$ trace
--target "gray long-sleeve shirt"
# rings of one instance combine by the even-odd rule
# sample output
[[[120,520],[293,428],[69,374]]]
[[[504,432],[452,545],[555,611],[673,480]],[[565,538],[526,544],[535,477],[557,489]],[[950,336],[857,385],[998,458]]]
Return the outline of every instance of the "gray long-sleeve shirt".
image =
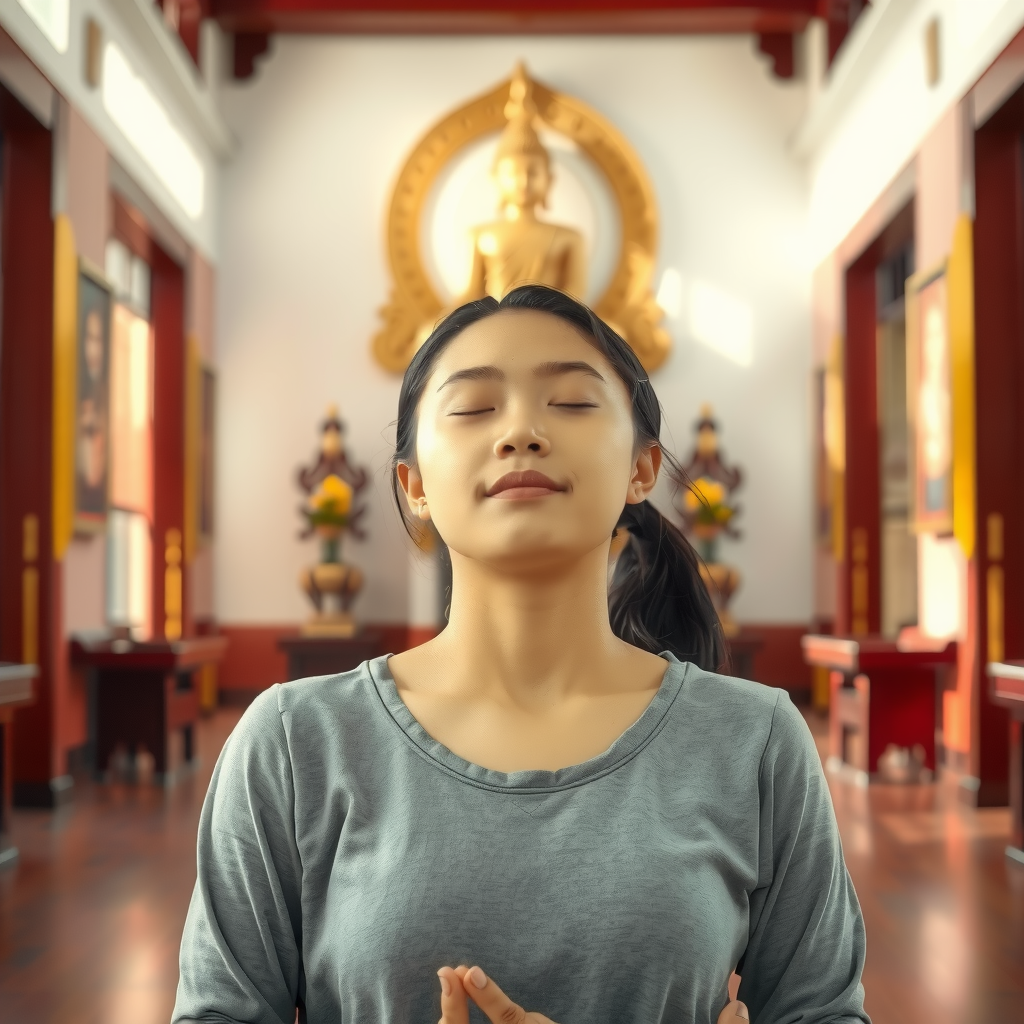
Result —
[[[478,963],[517,1002],[562,1024],[709,1024],[727,1001],[727,980],[736,965],[754,1024],[867,1022],[862,1005],[863,923],[846,869],[828,791],[809,731],[784,691],[710,673],[664,655],[671,663],[658,692],[641,717],[598,757],[563,770],[501,773],[468,763],[428,736],[402,701],[383,657],[344,674],[273,686],[249,707],[220,755],[202,813],[198,843],[198,877],[184,932],[174,1021],[293,1022],[298,1004],[311,1024],[433,1024],[440,1014],[438,967]]]

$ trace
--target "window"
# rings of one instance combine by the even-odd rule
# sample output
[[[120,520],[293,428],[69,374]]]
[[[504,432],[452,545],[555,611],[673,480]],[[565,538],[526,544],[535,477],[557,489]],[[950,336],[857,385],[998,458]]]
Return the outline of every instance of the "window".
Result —
[[[153,334],[150,322],[150,267],[117,240],[109,241],[106,253],[106,274],[114,289],[115,302],[112,317],[110,381],[110,508],[107,541],[107,620],[111,626],[128,629],[134,639],[148,639],[152,633],[153,417]]]

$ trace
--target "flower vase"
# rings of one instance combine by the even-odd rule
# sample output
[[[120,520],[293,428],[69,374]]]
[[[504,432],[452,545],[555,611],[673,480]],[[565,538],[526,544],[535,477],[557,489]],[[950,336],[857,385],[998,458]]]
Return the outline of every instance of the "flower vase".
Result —
[[[320,541],[321,559],[317,564],[304,570],[300,576],[300,584],[315,607],[315,614],[302,628],[303,636],[352,637],[357,631],[357,625],[349,610],[351,604],[363,585],[363,574],[358,568],[345,564],[341,559],[342,527],[321,525],[315,528]]]
[[[695,524],[693,532],[697,548],[702,560],[699,567],[700,573],[719,618],[725,637],[734,637],[739,634],[740,628],[731,614],[728,607],[729,601],[740,585],[741,577],[736,569],[718,561],[718,540],[720,528],[707,526],[703,524]]]

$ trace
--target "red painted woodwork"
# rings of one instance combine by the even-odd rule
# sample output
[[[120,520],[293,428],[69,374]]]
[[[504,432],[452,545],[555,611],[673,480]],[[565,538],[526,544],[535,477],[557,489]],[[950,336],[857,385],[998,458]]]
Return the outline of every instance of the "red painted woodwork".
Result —
[[[845,272],[845,326],[844,365],[846,433],[846,467],[844,491],[844,557],[837,567],[837,602],[834,628],[837,633],[875,634],[881,629],[880,488],[877,361],[877,320],[876,267],[913,239],[914,219],[913,204],[908,204]],[[858,566],[867,571],[866,580],[857,578]]]
[[[219,667],[218,688],[222,696],[228,691],[261,691],[274,684],[287,681],[287,656],[277,643],[285,637],[299,635],[298,625],[275,625],[220,625],[218,632],[227,639],[228,644],[224,659]]]
[[[878,758],[890,743],[909,748],[919,744],[925,749],[925,765],[935,771],[936,709],[941,691],[953,680],[957,661],[957,643],[950,642],[937,649],[926,647],[911,648],[881,637],[808,636],[803,639],[803,652],[808,663],[831,670],[830,754],[872,774],[877,771]],[[851,757],[848,740],[851,734],[859,737],[860,749]]]
[[[177,530],[180,539],[183,531],[184,506],[185,426],[184,420],[185,390],[184,277],[182,268],[154,244],[152,264],[152,319],[154,335],[154,481],[153,582],[154,636],[163,637],[167,609],[165,605],[166,540],[169,530]],[[187,576],[188,568],[181,558],[182,585],[182,635],[186,637],[193,635]]]
[[[1022,740],[1024,732],[1024,660],[1013,663],[990,663],[987,667],[987,673],[990,678],[989,696],[993,703],[1006,709],[1011,716],[1009,746],[1009,801],[1011,812],[1012,845],[1016,851],[1018,859],[1024,862],[1024,744]]]
[[[975,661],[971,773],[982,781],[978,799],[985,804],[1003,804],[1008,800],[1009,730],[1007,710],[992,703],[981,680],[981,666],[985,659],[989,617],[987,578],[989,566],[1000,561],[1004,575],[1004,659],[1024,658],[1024,475],[1020,472],[1024,451],[1024,419],[1019,412],[1024,391],[1022,351],[1024,344],[1024,244],[1021,147],[1024,130],[1024,89],[1016,95],[975,135],[976,214],[975,229],[975,342],[978,536],[975,575],[978,651]],[[1002,559],[990,559],[986,530],[989,515],[1000,514],[1004,519]]]
[[[623,32],[801,32],[811,17],[824,11],[830,0],[762,0],[757,4],[738,0],[508,0],[487,3],[480,0],[211,0],[211,14],[225,30],[235,32],[459,33],[548,32],[618,33]]]
[[[794,51],[794,37],[792,33],[778,32],[760,33],[758,41],[759,50],[771,58],[773,74],[777,77],[783,79],[789,79],[793,77],[795,68]]]
[[[50,806],[53,796],[49,781],[63,770],[55,741],[55,673],[60,669],[60,566],[53,561],[51,529],[53,230],[51,214],[51,136],[7,91],[0,86],[0,127],[3,165],[2,178],[2,346],[0,350],[0,660],[22,661],[22,624],[23,520],[28,514],[38,517],[38,644],[40,673],[34,705],[17,711],[11,736],[15,802]]]
[[[836,612],[836,632],[878,633],[881,624],[880,555],[880,483],[877,405],[876,310],[875,271],[879,261],[875,246],[848,269],[845,280],[846,324],[845,360],[846,422],[845,535],[843,561],[837,566],[839,589]],[[855,578],[854,563],[862,565],[867,574],[866,611],[863,607],[863,596],[856,595],[857,588],[864,586]]]
[[[233,74],[235,79],[242,80],[249,78],[254,74],[257,59],[269,50],[269,35],[265,32],[237,32],[233,38]]]
[[[96,768],[106,770],[115,747],[122,744],[135,753],[142,745],[153,755],[155,771],[162,777],[166,777],[193,759],[194,727],[199,715],[199,692],[194,676],[196,670],[223,657],[226,640],[214,636],[171,643],[164,642],[132,644],[122,640],[72,641],[71,656],[75,664],[93,671],[95,683],[96,745]]]

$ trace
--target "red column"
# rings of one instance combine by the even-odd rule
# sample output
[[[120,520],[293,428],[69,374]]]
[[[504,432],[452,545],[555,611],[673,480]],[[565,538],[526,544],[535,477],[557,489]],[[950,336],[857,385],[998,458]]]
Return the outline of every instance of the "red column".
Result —
[[[845,279],[845,390],[846,444],[844,561],[839,568],[840,599],[837,603],[836,632],[858,634],[877,633],[880,629],[880,497],[877,402],[876,332],[877,326],[875,274],[878,257],[874,247],[846,270]]]
[[[17,661],[34,656],[40,668],[34,705],[16,712],[11,736],[15,802],[26,806],[53,806],[52,778],[65,772],[55,749],[55,672],[59,670],[61,566],[54,560],[51,530],[52,388],[53,224],[51,216],[51,133],[33,119],[4,89],[0,88],[0,128],[3,134],[2,258],[3,262],[2,339],[0,357],[0,658]]]
[[[973,577],[977,610],[976,679],[973,696],[970,770],[979,780],[978,803],[984,805],[1003,805],[1008,801],[1009,740],[1008,711],[990,702],[984,664],[993,657],[1024,658],[1024,475],[1021,471],[1024,421],[1018,411],[1024,398],[1021,349],[1024,344],[1024,277],[1024,232],[1022,228],[1021,151],[1024,114],[1011,105],[976,134],[975,323],[978,536]],[[1002,618],[1003,651],[991,649],[990,630]]]
[[[184,510],[185,425],[184,277],[182,268],[154,244],[152,248],[152,319],[154,331],[154,505],[153,562],[154,635],[171,639],[192,634],[182,549]]]

